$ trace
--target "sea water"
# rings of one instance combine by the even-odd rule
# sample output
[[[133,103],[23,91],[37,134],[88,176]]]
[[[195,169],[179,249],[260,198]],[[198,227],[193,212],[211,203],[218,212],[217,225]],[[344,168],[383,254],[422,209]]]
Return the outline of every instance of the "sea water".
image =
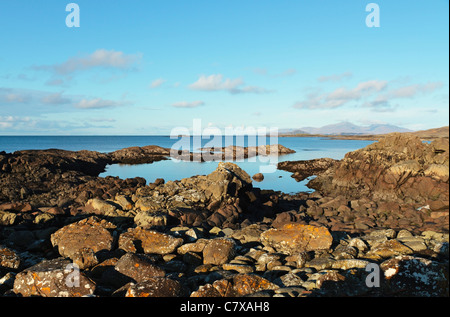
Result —
[[[9,153],[20,150],[60,149],[73,151],[84,150],[91,150],[106,153],[129,147],[136,146],[156,145],[170,149],[180,139],[172,139],[168,136],[0,136],[0,150]],[[147,164],[133,165],[116,164],[107,166],[105,172],[99,175],[100,177],[111,176],[117,176],[123,179],[137,177],[143,177],[149,183],[160,177],[167,181],[173,181],[197,175],[207,175],[217,168],[218,162],[189,162],[170,159]],[[278,162],[287,161],[306,160],[322,158],[342,159],[346,153],[362,148],[373,142],[364,140],[342,140],[320,137],[279,137],[277,143],[296,151],[296,153],[278,156]],[[298,182],[292,177],[290,172],[277,170],[273,173],[265,173],[263,182],[253,182],[254,187],[265,189],[270,189],[287,193],[306,192],[311,191],[306,185],[311,178]],[[251,176],[259,172],[261,165],[276,164],[273,160],[265,160],[257,157],[234,162]],[[235,142],[237,140],[223,137],[222,143],[217,145],[228,146],[230,142]],[[210,143],[211,139],[201,139],[202,146]],[[191,147],[195,143],[190,141],[191,146],[190,150],[197,153],[200,149]],[[245,139],[244,146],[253,146],[258,144],[251,144]]]

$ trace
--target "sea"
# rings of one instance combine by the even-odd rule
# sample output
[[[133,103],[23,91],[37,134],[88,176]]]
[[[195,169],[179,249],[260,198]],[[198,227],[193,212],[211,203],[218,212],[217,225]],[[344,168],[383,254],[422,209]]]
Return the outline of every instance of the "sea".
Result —
[[[238,145],[243,146],[251,146],[274,143],[274,139],[267,138],[239,137],[222,136],[202,139],[194,136],[181,136],[174,138],[167,136],[0,136],[0,151],[11,153],[20,150],[60,149],[73,151],[88,150],[106,153],[129,147],[136,146],[156,145],[167,148],[177,147],[181,146],[193,152],[199,152],[201,147]],[[234,162],[251,176],[262,171],[264,175],[264,180],[260,182],[253,181],[253,186],[262,189],[280,191],[285,193],[294,194],[300,192],[312,192],[306,185],[312,178],[298,182],[292,177],[290,172],[275,169],[265,168],[270,164],[273,168],[278,162],[287,161],[306,160],[322,158],[342,159],[346,153],[365,147],[374,141],[364,140],[341,140],[323,137],[279,137],[275,142],[296,151],[296,153],[283,155],[276,157],[255,157],[241,160]],[[197,175],[206,175],[214,171],[218,165],[219,161],[199,162],[188,162],[175,159],[170,159],[148,164],[130,165],[116,164],[107,166],[105,172],[99,175],[100,177],[115,176],[123,179],[137,177],[144,177],[148,183],[154,182],[157,178],[162,178],[166,181],[173,181]]]

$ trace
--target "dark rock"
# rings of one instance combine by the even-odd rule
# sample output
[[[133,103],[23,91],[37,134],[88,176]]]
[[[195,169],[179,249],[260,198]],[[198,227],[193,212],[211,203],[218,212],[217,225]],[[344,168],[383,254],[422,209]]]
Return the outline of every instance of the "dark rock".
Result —
[[[142,282],[150,278],[159,277],[165,276],[165,271],[161,268],[155,264],[155,259],[150,256],[142,254],[127,253],[121,257],[115,266],[115,270],[137,282]]]

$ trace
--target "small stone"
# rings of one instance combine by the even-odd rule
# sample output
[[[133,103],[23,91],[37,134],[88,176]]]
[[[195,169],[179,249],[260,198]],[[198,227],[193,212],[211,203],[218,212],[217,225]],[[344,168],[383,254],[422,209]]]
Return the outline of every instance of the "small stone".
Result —
[[[254,271],[254,267],[249,265],[244,264],[226,263],[222,265],[222,268],[225,270],[231,271],[235,271],[239,273],[253,273]]]
[[[73,254],[72,257],[73,263],[79,266],[80,269],[85,269],[96,266],[98,264],[98,260],[96,256],[94,251],[90,248],[82,248]]]
[[[262,173],[258,173],[254,175],[253,174],[253,178],[252,176],[253,180],[254,180],[258,182],[260,182],[264,180],[264,175]]]

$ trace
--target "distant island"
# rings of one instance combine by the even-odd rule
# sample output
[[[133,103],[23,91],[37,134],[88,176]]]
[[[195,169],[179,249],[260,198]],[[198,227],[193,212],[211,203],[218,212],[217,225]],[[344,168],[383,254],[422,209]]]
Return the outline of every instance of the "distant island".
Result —
[[[414,131],[391,125],[373,125],[366,127],[358,126],[348,122],[345,122],[332,125],[328,125],[320,128],[306,128],[282,130],[280,132],[279,137],[324,137],[336,139],[363,140],[379,140],[387,135],[387,134],[399,132],[414,135],[424,140],[432,140],[438,138],[449,138],[449,126],[440,127],[426,130]]]

